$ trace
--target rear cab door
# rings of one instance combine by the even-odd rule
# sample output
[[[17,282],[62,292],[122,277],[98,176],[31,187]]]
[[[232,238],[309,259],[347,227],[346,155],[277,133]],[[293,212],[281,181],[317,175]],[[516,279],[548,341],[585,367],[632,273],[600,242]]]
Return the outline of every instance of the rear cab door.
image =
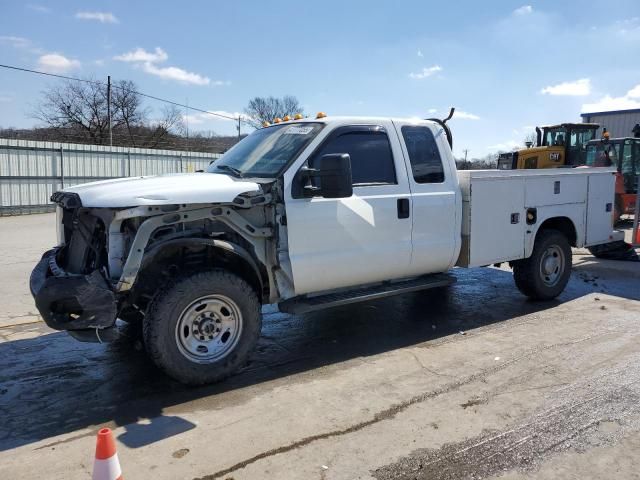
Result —
[[[362,121],[345,119],[331,122],[285,173],[285,202],[288,237],[288,248],[296,295],[378,282],[407,276],[411,258],[411,240],[410,193],[403,153],[392,122],[388,120],[370,120]],[[298,180],[297,173],[305,166],[314,168],[322,155],[331,153],[345,153],[350,154],[353,180],[353,195],[348,198],[331,199],[318,196],[303,199],[292,186]]]
[[[412,243],[413,247],[409,275],[416,275],[446,271],[455,264],[460,248],[461,200],[455,163],[443,128],[432,122],[423,121],[411,122],[394,120],[394,126],[400,142],[408,174],[408,182],[411,193]]]

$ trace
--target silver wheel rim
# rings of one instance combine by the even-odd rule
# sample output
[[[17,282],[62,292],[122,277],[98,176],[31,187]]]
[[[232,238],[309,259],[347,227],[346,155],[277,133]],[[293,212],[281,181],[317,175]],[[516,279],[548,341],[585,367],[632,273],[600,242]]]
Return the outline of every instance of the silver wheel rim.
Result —
[[[239,308],[235,302],[226,296],[214,294],[201,297],[194,301],[182,311],[176,325],[175,333],[177,345],[182,355],[191,361],[198,363],[213,363],[225,357],[234,349],[238,342],[242,331],[243,319]]]
[[[565,268],[565,256],[563,250],[555,245],[551,245],[546,249],[542,255],[540,263],[540,276],[544,284],[549,287],[555,286],[560,280]]]

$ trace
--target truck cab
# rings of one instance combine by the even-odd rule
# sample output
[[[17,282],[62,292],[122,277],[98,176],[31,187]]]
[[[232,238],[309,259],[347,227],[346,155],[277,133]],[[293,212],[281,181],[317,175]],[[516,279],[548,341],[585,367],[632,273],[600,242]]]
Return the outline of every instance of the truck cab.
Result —
[[[613,240],[610,213],[613,190],[612,169],[457,172],[451,149],[452,136],[445,122],[371,117],[329,117],[320,113],[315,119],[284,120],[254,131],[203,172],[117,179],[75,186],[56,193],[58,237],[56,247],[46,252],[31,274],[30,286],[37,307],[46,323],[83,341],[108,341],[118,337],[116,319],[141,323],[145,347],[152,360],[169,375],[187,384],[211,383],[227,377],[244,364],[256,343],[261,330],[261,305],[276,304],[282,312],[298,313],[454,284],[455,276],[447,272],[455,266],[476,267],[507,261],[513,266],[515,285],[526,295],[539,301],[554,298],[563,291],[571,272],[571,248]]]
[[[321,132],[284,174],[284,188],[289,258],[295,294],[301,294],[433,272],[445,271],[455,264],[460,246],[460,225],[458,215],[461,203],[455,166],[446,138],[433,124],[386,119],[345,118],[337,120]],[[343,198],[328,198],[323,192],[323,177],[312,173],[320,168],[324,157],[332,154],[349,154],[352,186]],[[349,172],[340,172],[339,176],[346,178]],[[336,218],[341,228],[336,228]]]

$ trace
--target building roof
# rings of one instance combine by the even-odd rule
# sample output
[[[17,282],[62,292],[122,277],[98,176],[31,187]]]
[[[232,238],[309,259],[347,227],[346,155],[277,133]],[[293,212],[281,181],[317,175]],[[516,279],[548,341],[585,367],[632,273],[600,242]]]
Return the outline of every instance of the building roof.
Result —
[[[551,129],[558,128],[562,127],[570,129],[596,129],[600,127],[600,125],[596,123],[563,123],[561,124],[551,125],[547,125],[540,127],[542,128]]]
[[[635,109],[617,110],[612,111],[592,112],[584,113],[580,113],[581,117],[587,117],[595,115],[610,115],[626,113],[640,113],[640,108]]]

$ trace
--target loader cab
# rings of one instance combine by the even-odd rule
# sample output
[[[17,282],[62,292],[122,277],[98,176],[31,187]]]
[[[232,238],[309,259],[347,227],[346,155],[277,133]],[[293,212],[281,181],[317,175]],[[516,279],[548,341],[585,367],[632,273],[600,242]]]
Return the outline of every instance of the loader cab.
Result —
[[[636,197],[638,193],[638,178],[640,178],[640,138],[627,137],[604,140],[593,140],[587,143],[585,165],[591,167],[616,167],[614,215],[614,221],[619,220],[622,215],[633,215],[635,211]]]
[[[628,138],[615,138],[608,141],[596,140],[588,142],[586,149],[586,160],[585,165],[595,167],[615,167],[624,180],[624,189],[625,193],[637,193],[637,179],[640,174],[640,138],[626,137]]]
[[[541,127],[536,127],[536,146],[512,152],[500,154],[498,160],[498,169],[539,169],[565,167],[584,165],[586,160],[586,143],[594,139],[599,125],[594,123],[565,123]]]
[[[549,148],[549,164],[546,166],[540,165],[536,168],[546,168],[560,166],[571,166],[584,165],[586,160],[586,146],[588,142],[594,139],[599,125],[590,123],[564,123],[562,124],[542,127],[541,146]]]

